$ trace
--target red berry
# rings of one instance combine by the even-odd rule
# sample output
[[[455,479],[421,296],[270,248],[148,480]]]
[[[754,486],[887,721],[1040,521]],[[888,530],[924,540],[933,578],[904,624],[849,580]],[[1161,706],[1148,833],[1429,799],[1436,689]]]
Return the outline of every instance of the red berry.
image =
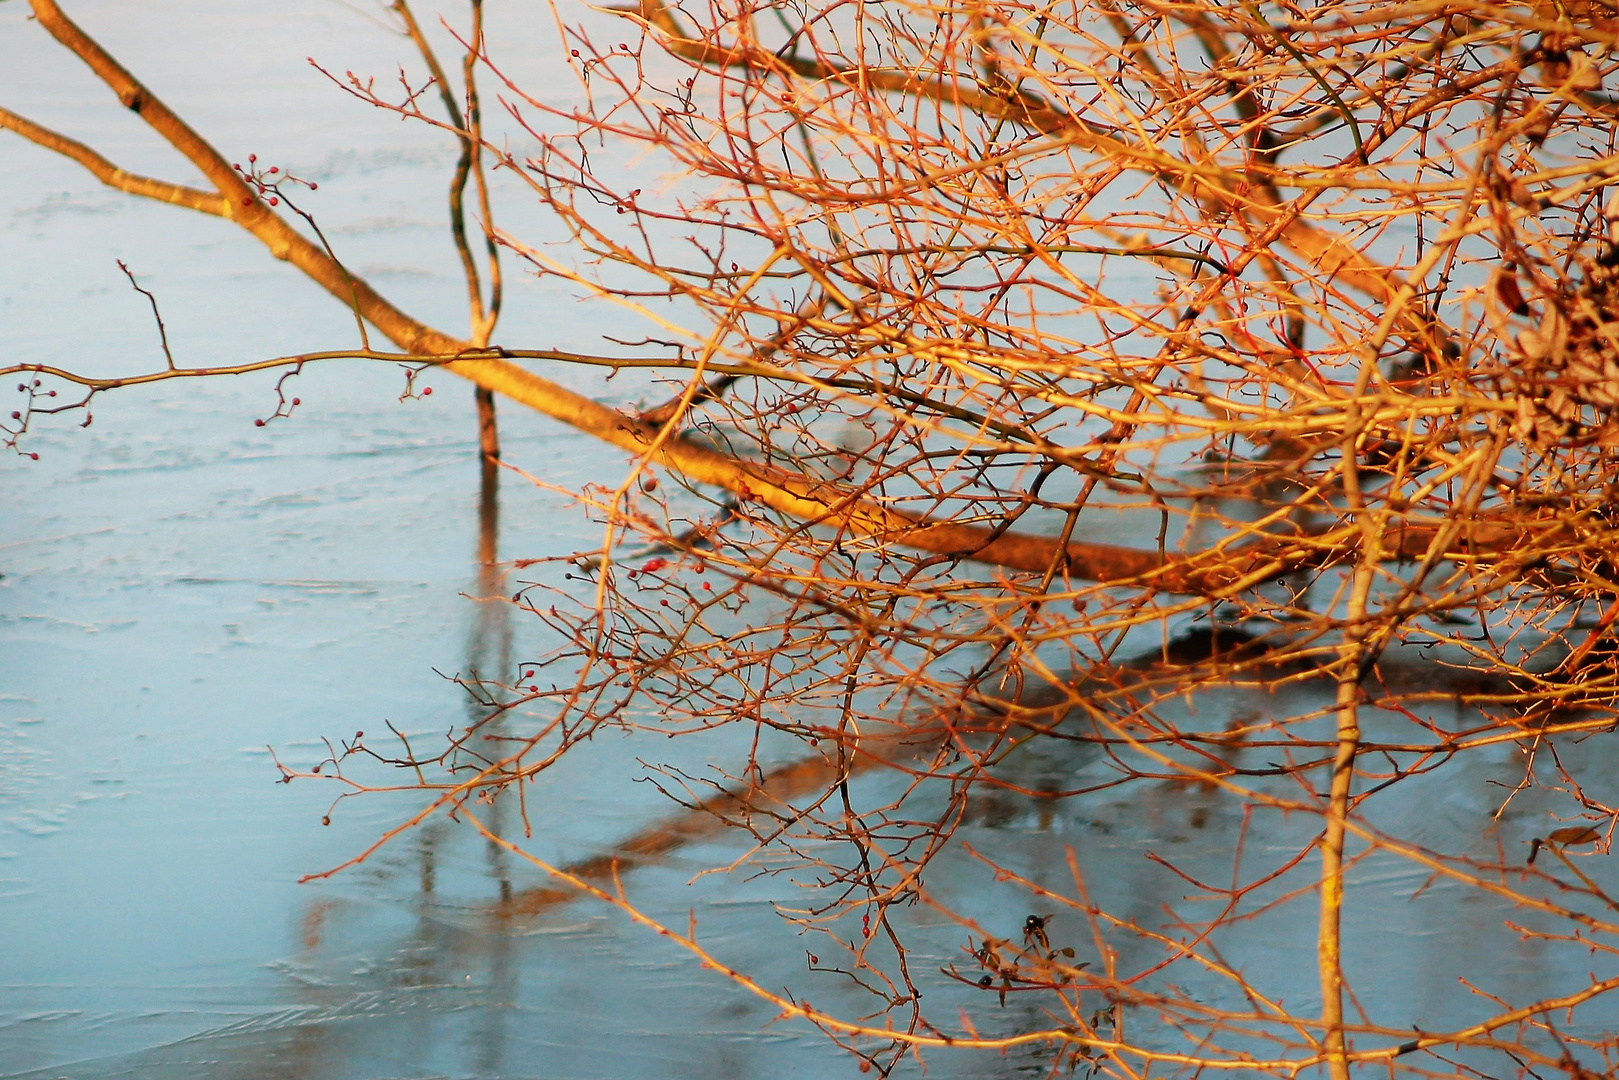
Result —
[[[660,601],[661,606],[666,607],[670,606],[669,604],[669,600],[665,598]]]
[[[655,558],[650,560],[641,568],[641,572],[648,573],[653,573],[663,568],[668,565],[668,561],[662,558]]]
[[[309,182],[308,186],[311,191],[317,190],[319,185],[315,182]]]
[[[272,167],[267,170],[268,174],[275,174],[279,171],[277,167]]]
[[[21,417],[21,413],[18,411],[13,411],[11,414],[11,418],[14,420],[19,420]]]
[[[422,396],[431,396],[434,390],[430,387],[422,389]]]
[[[31,452],[29,455],[30,458],[35,461],[39,460],[39,454],[36,452]]]
[[[265,419],[255,419],[255,426],[260,427],[265,426]]]
[[[301,399],[296,397],[291,402],[292,406],[296,407],[301,405]]]
[[[278,205],[278,198],[272,196],[267,200],[269,205],[274,206]]]
[[[248,158],[249,162],[252,163],[256,162],[256,154],[250,154]]]

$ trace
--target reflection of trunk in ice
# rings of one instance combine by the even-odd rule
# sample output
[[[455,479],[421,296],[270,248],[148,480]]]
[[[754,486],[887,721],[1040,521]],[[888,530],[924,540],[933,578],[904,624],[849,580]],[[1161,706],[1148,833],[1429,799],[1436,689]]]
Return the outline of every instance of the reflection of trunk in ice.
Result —
[[[443,990],[474,994],[487,1006],[474,1011],[463,1040],[476,1076],[507,1073],[512,1038],[507,1028],[519,997],[520,964],[513,951],[520,943],[507,934],[469,935],[445,913],[454,910],[456,881],[464,870],[454,857],[450,823],[441,820],[424,822],[416,831],[406,865],[415,867],[411,930],[401,940],[379,949],[379,957],[355,957],[362,967],[348,977],[299,979],[294,983],[300,1003],[314,1008],[318,1022],[302,1022],[285,1037],[287,1049],[276,1051],[294,1064],[287,1075],[323,1076],[322,1068],[367,1052],[367,1040],[380,1039],[409,1047],[412,1060],[433,1060],[433,1024],[379,1021],[374,1027],[346,1025],[377,992]],[[509,604],[503,602],[506,575],[499,562],[499,463],[483,454],[477,510],[476,580],[469,592],[475,601],[466,639],[466,681],[492,694],[512,665],[513,637]],[[345,921],[342,903],[323,897],[306,908],[302,930],[303,962],[318,972],[338,957],[319,962],[329,936],[339,957],[351,946],[342,937],[356,923],[352,914]],[[510,855],[499,843],[485,842],[486,871],[504,900],[512,896]],[[468,723],[498,734],[505,722],[504,710],[491,718],[489,700],[481,696],[467,701]],[[479,810],[485,826],[495,835],[504,835],[508,797],[499,793]],[[399,1005],[400,1016],[409,1016],[414,1006]],[[379,1000],[404,1002],[408,999],[385,996]]]
[[[843,765],[835,753],[803,759],[774,768],[754,784],[687,804],[685,808],[618,843],[612,850],[563,867],[565,873],[590,883],[610,886],[614,875],[645,865],[688,845],[712,840],[731,828],[749,829],[760,842],[787,830],[803,814],[802,803],[824,795],[842,780],[883,766],[909,772],[926,769],[952,729],[959,732],[962,726],[937,723],[866,735],[850,746]],[[1189,678],[1208,673],[1210,662],[1228,661],[1244,647],[1252,651],[1253,638],[1237,631],[1211,632],[1200,630],[1111,668],[1121,679],[1104,685],[1114,689],[1174,670]],[[981,696],[970,723],[971,729],[991,740],[1016,730],[1055,728],[1071,713],[1071,697],[1085,682],[1068,687],[1031,689],[1014,701]],[[578,890],[546,883],[505,895],[490,913],[511,918],[533,916],[579,897]],[[1031,793],[1052,801],[1060,794],[1036,783]],[[1012,781],[1011,788],[1022,793],[1026,786]]]
[[[564,867],[566,873],[591,883],[611,883],[614,874],[646,864],[690,844],[710,840],[733,827],[744,827],[744,819],[767,819],[781,824],[762,833],[766,837],[798,816],[792,801],[824,793],[844,776],[858,775],[878,765],[911,765],[937,741],[922,744],[867,737],[849,754],[847,768],[841,768],[835,757],[805,759],[774,769],[745,790],[723,793],[695,803],[619,843],[610,851]],[[491,912],[502,917],[532,916],[579,897],[578,890],[544,884],[516,892]]]
[[[488,441],[480,458],[481,477],[479,502],[478,575],[475,615],[469,634],[467,664],[470,681],[497,695],[493,717],[489,705],[477,697],[468,697],[470,727],[484,728],[497,737],[502,733],[507,715],[497,689],[512,670],[512,628],[510,622],[510,605],[505,602],[505,574],[499,562],[499,479],[498,444],[491,453]],[[492,876],[498,881],[503,899],[512,892],[506,852],[491,841],[488,851]],[[505,800],[498,793],[486,817],[486,823],[496,835],[502,835]],[[487,436],[492,427],[484,429]]]
[[[989,773],[988,789],[969,804],[969,815],[989,824],[1012,811],[1007,800],[1037,800],[1041,819],[1048,821],[1056,804],[1070,795],[1057,780],[1102,737],[1074,706],[1080,693],[1094,706],[1130,711],[1132,698],[1226,682],[1235,671],[1259,679],[1300,674],[1299,661],[1268,661],[1273,643],[1238,629],[1198,627],[1154,648],[1059,686],[1031,684],[1000,699],[982,691],[969,726],[987,740],[1013,733],[1042,733]],[[926,768],[946,737],[946,726],[939,723],[868,735],[851,747],[844,767],[833,753],[794,761],[764,774],[758,783],[701,799],[618,843],[611,850],[562,867],[568,875],[611,888],[613,876],[653,862],[688,845],[712,840],[732,828],[750,829],[757,840],[768,839],[792,826],[807,804],[834,788],[842,779],[885,767],[908,771]],[[1500,693],[1507,688],[1470,671],[1437,671],[1425,660],[1407,672],[1394,657],[1388,657],[1384,680],[1392,687],[1418,679],[1431,694],[1454,695],[1459,707],[1472,695]],[[1238,711],[1215,731],[1182,733],[1209,753],[1196,767],[1236,766],[1251,729],[1272,724],[1255,713]],[[504,919],[534,916],[579,897],[576,889],[548,883],[503,894],[489,912]],[[1202,828],[1209,808],[1195,799],[1193,827]],[[1046,752],[1029,752],[1044,744]]]
[[[466,1041],[476,1075],[496,1075],[509,1071],[508,1052],[512,1041],[506,1028],[519,996],[519,963],[512,953],[519,943],[506,934],[469,936],[445,916],[445,899],[439,895],[441,858],[449,836],[448,822],[425,822],[416,832],[410,859],[415,865],[414,925],[404,941],[384,950],[385,960],[370,959],[361,986],[373,994],[372,979],[408,991],[450,988],[477,992],[490,1007],[477,1009]],[[466,663],[469,681],[491,693],[511,667],[513,639],[509,604],[504,603],[505,573],[499,562],[499,463],[487,453],[481,454],[473,618],[468,628]],[[366,1028],[353,1029],[335,1021],[351,1019],[357,1007],[353,983],[311,978],[294,982],[301,1004],[313,1007],[323,1022],[300,1022],[277,1046],[278,1059],[290,1063],[289,1076],[322,1075],[322,1068],[364,1052],[366,1040],[378,1037]],[[301,933],[304,962],[314,968],[329,936],[335,935],[342,951],[342,903],[323,897],[306,908]],[[417,1060],[432,1059],[434,1030],[430,1024],[381,1024],[382,1038],[418,1048]],[[505,901],[512,897],[510,855],[492,840],[485,845],[488,875]],[[505,722],[504,711],[490,719],[490,706],[470,697],[467,704],[469,723],[497,733]],[[507,798],[499,793],[481,812],[485,826],[496,836],[504,834]],[[484,972],[475,982],[468,977],[481,962]],[[449,863],[444,870],[453,879],[458,869]]]
[[[471,678],[489,687],[499,686],[512,670],[513,634],[510,620],[511,606],[505,602],[505,573],[499,561],[499,450],[494,425],[492,397],[486,404],[481,388],[478,399],[481,434],[477,602],[468,640],[467,665]],[[509,1041],[505,1027],[518,995],[518,965],[511,954],[515,943],[509,935],[495,934],[488,939],[486,990],[494,1007],[479,1009],[471,1043],[475,1051],[476,1071],[482,1076],[504,1072]],[[502,903],[508,902],[513,894],[508,851],[492,839],[485,844],[489,877],[496,882]],[[487,723],[490,734],[500,736],[506,724],[507,711],[500,707],[490,719],[488,706],[468,697],[469,721],[474,728]],[[495,837],[504,835],[509,797],[500,790],[482,813],[485,825]]]

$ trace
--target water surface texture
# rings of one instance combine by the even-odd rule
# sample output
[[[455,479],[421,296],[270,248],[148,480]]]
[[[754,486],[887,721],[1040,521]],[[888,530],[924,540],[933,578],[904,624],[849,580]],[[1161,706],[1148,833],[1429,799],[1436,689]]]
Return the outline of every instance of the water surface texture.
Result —
[[[503,626],[478,605],[479,481],[470,387],[449,377],[430,380],[437,396],[400,403],[401,373],[354,363],[308,372],[293,389],[304,402],[292,420],[254,426],[275,408],[274,377],[158,386],[98,400],[91,428],[48,423],[26,439],[30,458],[0,459],[0,1076],[657,1075],[772,1074],[831,1059],[814,1038],[763,1029],[769,1015],[725,992],[691,997],[692,965],[601,911],[576,905],[517,928],[486,919],[482,902],[536,881],[492,859],[483,843],[434,825],[359,871],[320,885],[295,882],[358,851],[416,802],[350,804],[321,827],[333,790],[279,785],[268,747],[301,769],[325,756],[324,738],[393,725],[426,740],[467,719],[464,693],[442,676],[522,648],[525,626]],[[391,75],[410,45],[344,5],[86,4],[70,11],[229,155],[271,162],[321,184],[311,203],[345,257],[396,301],[453,331],[465,324],[441,195],[455,150],[441,135],[385,117],[347,98],[305,61]],[[0,338],[9,356],[103,372],[145,370],[162,363],[152,316],[116,267],[121,258],[157,296],[181,364],[231,363],[355,340],[346,312],[232,226],[104,190],[76,166],[8,135],[0,140]],[[189,182],[193,174],[13,4],[0,11],[0,101],[90,143],[127,167]],[[563,768],[543,814],[544,850],[567,857],[593,853],[661,811],[626,745],[603,745],[588,769]],[[508,456],[558,484],[577,484],[620,464],[565,428],[510,412],[502,431]],[[541,556],[592,543],[598,534],[555,496],[507,482],[505,552]],[[565,346],[592,341],[574,300],[515,280],[507,336]],[[770,913],[757,897],[708,895],[706,929],[718,942]],[[672,870],[663,907],[680,908],[685,873]],[[508,43],[550,28],[503,26]],[[516,60],[543,69],[535,48]]]
[[[479,596],[479,480],[470,387],[445,375],[427,379],[434,396],[401,402],[398,370],[349,362],[306,372],[295,417],[256,427],[275,407],[274,377],[155,386],[99,400],[88,430],[62,419],[28,436],[25,456],[0,459],[0,1077],[761,1077],[854,1075],[855,1061],[618,915],[586,900],[499,918],[492,902],[538,890],[545,882],[465,829],[435,821],[350,873],[307,885],[296,879],[343,861],[419,805],[419,795],[349,801],[322,826],[336,791],[317,782],[279,785],[270,750],[302,769],[326,756],[325,739],[395,728],[426,741],[468,719],[465,694],[444,676],[536,652],[540,630]],[[123,3],[77,2],[70,11],[229,155],[256,154],[321,184],[315,208],[344,257],[405,308],[453,332],[463,327],[462,290],[443,223],[442,194],[454,147],[440,134],[378,114],[341,93],[305,60],[390,78],[409,44],[344,4]],[[230,225],[103,190],[74,164],[0,134],[0,343],[7,356],[109,373],[161,364],[151,313],[115,265],[121,258],[159,298],[178,360],[225,364],[354,341],[345,311]],[[1391,861],[1369,860],[1350,877],[1351,979],[1377,1020],[1443,1027],[1492,1011],[1455,984],[1456,956],[1486,989],[1515,1000],[1553,993],[1592,960],[1500,935],[1507,911]],[[1087,867],[1096,898],[1147,922],[1187,890],[1141,855],[1157,847],[1189,869],[1228,875],[1242,810],[1210,792],[1148,786],[1043,808],[1010,797],[976,802],[961,837],[984,840],[1038,881],[1061,890],[1070,847]],[[769,986],[813,986],[816,1005],[860,1012],[837,982],[806,980],[804,951],[773,910],[784,882],[692,875],[742,850],[722,837],[634,872],[627,884],[644,909],[679,926],[694,912],[704,943]],[[699,763],[736,750],[721,740],[688,748],[613,736],[588,745],[533,788],[534,852],[565,860],[597,854],[668,812],[637,759]],[[96,145],[124,166],[187,182],[191,173],[13,3],[0,7],[0,103]],[[1510,745],[1379,810],[1434,843],[1516,844],[1545,826],[1531,792],[1502,823],[1490,820],[1516,752]],[[1288,1005],[1309,1013],[1314,990],[1312,908],[1235,928],[1224,946]],[[619,456],[556,424],[506,409],[502,437],[509,460],[563,487],[622,476]],[[594,545],[600,533],[558,495],[506,478],[500,504],[502,558],[543,557]],[[501,340],[530,347],[596,347],[587,311],[574,298],[517,278]],[[513,75],[564,99],[578,88],[552,79],[550,15],[495,10],[493,30]],[[960,854],[941,859],[928,884],[958,909],[1011,936],[1026,912],[1005,909],[985,867]],[[1040,1074],[1048,1063],[1035,1048],[1006,1056],[932,1055],[936,1075]],[[927,974],[962,958],[962,931],[915,913],[913,966]],[[1311,823],[1273,822],[1247,839],[1256,858],[1297,852]],[[1286,700],[1205,694],[1203,710],[1308,709],[1321,704],[1307,687]],[[1098,765],[1054,752],[1018,766],[1072,784]],[[998,1020],[1006,1030],[1046,1021],[1013,1005]],[[545,224],[515,202],[506,221],[544,234]],[[1057,923],[1052,934],[1082,945],[1082,928]],[[595,374],[552,376],[600,392]]]

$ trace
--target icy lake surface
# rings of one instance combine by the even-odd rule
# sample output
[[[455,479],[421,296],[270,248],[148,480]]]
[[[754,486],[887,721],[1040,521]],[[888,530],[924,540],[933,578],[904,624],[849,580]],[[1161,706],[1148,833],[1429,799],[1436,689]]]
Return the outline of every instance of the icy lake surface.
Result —
[[[335,791],[316,782],[279,786],[269,749],[300,768],[321,760],[327,739],[384,725],[427,739],[467,720],[465,695],[443,677],[504,649],[521,658],[540,646],[537,628],[478,603],[478,481],[470,387],[448,376],[429,377],[433,397],[401,402],[399,370],[351,362],[308,371],[295,417],[256,427],[275,407],[273,376],[128,390],[98,401],[88,430],[69,418],[42,424],[23,447],[40,458],[0,456],[0,1077],[761,1077],[854,1075],[854,1062],[804,1025],[770,1023],[773,1011],[613,912],[583,900],[519,920],[492,917],[491,901],[543,882],[466,831],[437,821],[339,877],[301,886],[296,879],[347,859],[419,805],[419,796],[352,801],[321,826]],[[309,201],[347,260],[396,302],[449,331],[464,327],[463,292],[443,225],[442,193],[454,149],[441,134],[382,115],[345,95],[306,61],[390,79],[410,48],[353,4],[128,3],[74,2],[69,11],[228,155],[274,163],[321,184]],[[158,297],[181,364],[232,363],[354,341],[346,312],[231,225],[103,189],[76,165],[0,132],[0,345],[6,357],[102,372],[146,370],[162,362],[149,310],[117,269],[121,258]],[[1377,1021],[1433,1027],[1464,1023],[1490,1010],[1455,984],[1461,968],[1489,991],[1522,1001],[1577,985],[1591,960],[1503,935],[1508,910],[1439,882],[1414,900],[1425,874],[1408,864],[1370,860],[1350,885],[1351,978]],[[996,834],[1002,851],[1058,890],[1069,845],[1086,861],[1098,897],[1145,920],[1186,890],[1141,857],[1150,846],[1227,874],[1241,809],[1209,793],[1147,786],[1048,813],[1014,802],[980,808],[961,835]],[[691,876],[740,852],[724,839],[633,874],[627,885],[649,912],[681,924],[693,910],[705,942],[767,985],[813,986],[816,1004],[859,1011],[861,1001],[805,977],[803,951],[773,910],[780,882]],[[0,6],[0,104],[90,143],[126,168],[195,183],[195,177],[13,3]],[[566,860],[601,852],[666,811],[636,758],[700,752],[607,737],[585,748],[534,788],[535,853]],[[1387,808],[1414,840],[1476,837],[1482,853],[1545,828],[1527,796],[1516,818],[1490,822],[1515,754],[1510,745]],[[1312,908],[1235,931],[1226,946],[1277,997],[1308,1013],[1314,989]],[[620,458],[562,426],[505,409],[507,458],[563,487],[623,475]],[[558,496],[508,479],[501,492],[502,557],[541,557],[590,546],[600,534]],[[593,321],[576,299],[517,277],[500,340],[532,347],[598,347]],[[494,32],[513,75],[564,100],[549,12],[491,5]],[[1014,933],[1025,912],[1001,910],[981,865],[944,859],[930,883],[961,910]],[[1034,1050],[1007,1056],[934,1055],[934,1075],[1040,1074],[1049,1064]],[[918,919],[916,969],[962,960],[962,933]],[[1249,838],[1261,850],[1296,852],[1309,824],[1294,821]],[[1203,709],[1254,709],[1257,703],[1215,694]],[[553,376],[600,394],[597,375],[566,372]],[[538,212],[513,204],[505,220],[518,233]],[[1311,709],[1306,693],[1257,707]],[[1006,1027],[1043,1022],[1008,1009]]]

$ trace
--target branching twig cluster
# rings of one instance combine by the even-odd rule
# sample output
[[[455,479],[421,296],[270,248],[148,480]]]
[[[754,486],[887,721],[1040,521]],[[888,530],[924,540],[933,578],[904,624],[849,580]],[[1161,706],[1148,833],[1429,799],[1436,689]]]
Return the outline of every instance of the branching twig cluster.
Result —
[[[1602,4],[1162,3],[1152,0],[640,5],[610,39],[576,28],[562,45],[589,103],[564,109],[505,75],[473,2],[458,98],[408,5],[393,3],[432,81],[333,80],[366,102],[451,132],[462,147],[449,198],[473,330],[464,342],[414,321],[345,270],[309,215],[289,223],[262,175],[232,168],[47,0],[30,0],[42,24],[217,185],[207,193],[125,173],[83,145],[0,109],[0,125],[79,161],[114,187],[238,221],[401,348],[351,351],[100,381],[24,363],[24,427],[49,379],[93,394],[127,383],[291,366],[334,355],[442,366],[626,450],[633,466],[617,487],[566,493],[605,529],[599,550],[516,564],[527,576],[508,601],[553,630],[556,649],[500,676],[463,679],[488,714],[432,752],[346,743],[317,772],[355,794],[379,788],[354,763],[401,769],[432,801],[392,834],[448,811],[547,872],[553,883],[501,901],[514,918],[584,892],[615,906],[885,1073],[933,1047],[1053,1046],[1052,1065],[1136,1078],[1181,1069],[1295,1077],[1305,1069],[1588,1076],[1614,1069],[1619,1045],[1578,1022],[1619,980],[1578,977],[1538,1002],[1478,995],[1487,1016],[1459,1031],[1425,1031],[1362,1011],[1345,975],[1344,881],[1382,857],[1535,916],[1512,934],[1613,957],[1619,900],[1584,855],[1609,849],[1619,798],[1575,760],[1618,722],[1619,483],[1619,100],[1608,93],[1619,20]],[[1241,812],[1227,884],[1153,856],[1215,914],[1153,924],[1095,901],[1071,849],[1063,889],[993,850],[972,854],[1024,899],[1023,944],[955,909],[928,883],[972,823],[1009,800],[1046,809],[1119,788],[1166,782],[1218,795]],[[506,792],[529,814],[525,784],[607,725],[675,735],[736,728],[750,752],[706,776],[664,768],[653,777],[683,809],[599,859],[553,867],[487,826],[478,809]],[[872,998],[872,1012],[851,1020],[763,986],[633,905],[619,874],[720,827],[740,829],[748,849],[733,865],[810,886],[785,912],[808,939],[809,968]],[[1451,776],[1502,745],[1523,751],[1500,808],[1534,787],[1563,812],[1517,851],[1431,850],[1371,813],[1391,789]],[[535,273],[586,291],[645,332],[609,357],[495,346],[503,250]],[[1304,1016],[1221,952],[1229,928],[1314,903],[1319,1008]],[[565,390],[517,361],[663,370],[669,398],[633,416]],[[574,244],[568,260],[495,228],[489,171],[554,214]],[[1300,707],[1204,724],[1177,703],[1198,687],[1267,689]],[[913,908],[960,926],[964,952],[939,970],[917,961]],[[1244,847],[1259,820],[1318,822],[1284,858]],[[488,131],[477,79],[525,153]],[[470,176],[486,245],[480,270],[464,206]],[[990,1032],[1013,1000],[1039,1001],[1019,1030]],[[436,85],[446,118],[421,108]]]

